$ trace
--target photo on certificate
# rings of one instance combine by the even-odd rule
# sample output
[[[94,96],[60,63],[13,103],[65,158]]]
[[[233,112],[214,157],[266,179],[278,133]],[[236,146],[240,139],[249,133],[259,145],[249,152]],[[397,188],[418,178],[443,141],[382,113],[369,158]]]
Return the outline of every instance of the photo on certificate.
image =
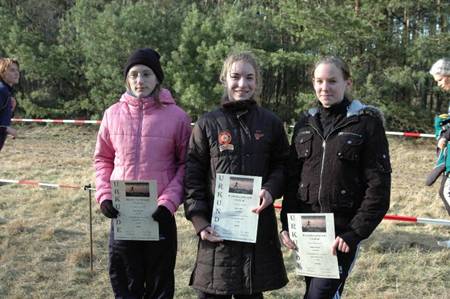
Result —
[[[323,278],[339,278],[339,272],[337,256],[333,255],[331,248],[335,238],[334,221],[334,215],[331,213],[288,213],[288,219],[289,233],[290,237],[297,247],[295,257],[297,274],[305,276]]]
[[[230,178],[229,193],[246,194],[250,195],[253,194],[253,189],[254,179],[252,178],[240,177],[230,176]]]
[[[147,182],[125,182],[125,195],[127,198],[130,197],[143,197],[147,198],[150,197],[150,184]]]
[[[114,240],[131,240],[154,241],[159,240],[159,224],[151,216],[157,208],[157,186],[155,180],[147,181],[127,181],[116,180],[111,181],[113,206],[119,211],[118,217],[113,220]]]
[[[326,233],[326,217],[324,216],[303,216],[302,218],[301,216],[302,230],[305,233]]]
[[[258,220],[258,214],[252,212],[251,210],[259,205],[260,200],[259,195],[261,188],[262,177],[247,176],[232,174],[222,174],[218,173],[216,177],[216,181],[214,203],[211,224],[212,228],[216,231],[221,238],[225,240],[256,243]]]

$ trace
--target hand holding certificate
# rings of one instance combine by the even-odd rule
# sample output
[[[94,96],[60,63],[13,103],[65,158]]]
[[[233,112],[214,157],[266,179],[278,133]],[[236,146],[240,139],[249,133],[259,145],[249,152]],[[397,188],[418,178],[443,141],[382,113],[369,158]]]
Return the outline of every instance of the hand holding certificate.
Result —
[[[261,188],[262,177],[224,174],[217,174],[216,180],[214,204],[211,222],[212,229],[223,239],[227,240],[256,243],[258,220],[258,214],[251,212],[259,205],[260,199],[259,195]]]
[[[289,232],[290,238],[296,243],[297,249],[296,255],[297,269],[298,274],[306,276],[324,278],[339,278],[339,273],[337,256],[333,254],[331,248],[335,240],[334,221],[334,215],[330,213],[294,214],[288,213]]]
[[[119,216],[114,220],[114,236],[115,240],[159,240],[159,225],[151,216],[155,211],[157,207],[157,192],[156,181],[111,181],[113,198],[113,205],[119,212]]]

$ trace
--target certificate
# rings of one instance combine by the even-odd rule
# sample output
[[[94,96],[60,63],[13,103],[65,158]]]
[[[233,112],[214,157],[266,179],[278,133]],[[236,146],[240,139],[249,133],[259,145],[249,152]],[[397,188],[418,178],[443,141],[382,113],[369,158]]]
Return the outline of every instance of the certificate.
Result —
[[[222,239],[227,240],[254,243],[256,243],[258,220],[258,214],[250,211],[259,205],[260,201],[259,194],[261,190],[262,177],[225,174],[218,173],[216,177],[215,196],[211,223],[212,227]]]
[[[156,181],[127,181],[111,180],[113,205],[119,212],[118,217],[113,220],[114,236],[114,240],[159,240],[159,224],[152,217],[153,212],[157,209],[157,188]]]
[[[304,276],[323,278],[339,278],[339,272],[337,256],[332,255],[331,246],[335,239],[334,220],[334,215],[331,213],[288,213],[288,222],[290,238],[294,241],[297,246],[296,259],[297,273]]]

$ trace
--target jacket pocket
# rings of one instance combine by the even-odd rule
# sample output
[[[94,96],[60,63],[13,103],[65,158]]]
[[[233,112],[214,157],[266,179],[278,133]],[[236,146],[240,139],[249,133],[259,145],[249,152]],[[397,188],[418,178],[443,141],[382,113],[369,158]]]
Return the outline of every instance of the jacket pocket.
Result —
[[[308,203],[312,203],[312,199],[310,193],[310,183],[300,182],[297,194],[297,199],[303,202]]]
[[[353,208],[355,204],[354,195],[352,191],[350,189],[346,188],[338,188],[338,190],[336,190],[336,195],[337,201],[333,202],[332,200],[332,206],[333,210],[338,211],[345,211],[349,209],[353,209]]]
[[[339,160],[355,161],[355,162],[360,160],[360,154],[362,149],[363,143],[363,136],[359,134],[350,132],[338,132],[338,139],[337,156]]]
[[[311,150],[313,137],[313,133],[309,130],[304,130],[306,131],[299,131],[296,136],[295,139],[295,144],[298,158],[308,158],[311,154]]]

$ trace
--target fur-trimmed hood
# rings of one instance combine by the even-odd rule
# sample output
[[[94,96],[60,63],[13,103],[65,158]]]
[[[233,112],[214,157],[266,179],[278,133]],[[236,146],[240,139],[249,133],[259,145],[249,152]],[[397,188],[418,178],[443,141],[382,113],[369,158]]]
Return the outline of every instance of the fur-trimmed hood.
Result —
[[[367,105],[358,100],[352,100],[347,108],[347,117],[350,117],[356,115],[360,115],[367,114],[377,118],[382,122],[384,128],[386,123],[385,120],[384,113],[376,107],[371,105]],[[319,112],[319,107],[316,107],[308,109],[307,114],[313,116]]]

